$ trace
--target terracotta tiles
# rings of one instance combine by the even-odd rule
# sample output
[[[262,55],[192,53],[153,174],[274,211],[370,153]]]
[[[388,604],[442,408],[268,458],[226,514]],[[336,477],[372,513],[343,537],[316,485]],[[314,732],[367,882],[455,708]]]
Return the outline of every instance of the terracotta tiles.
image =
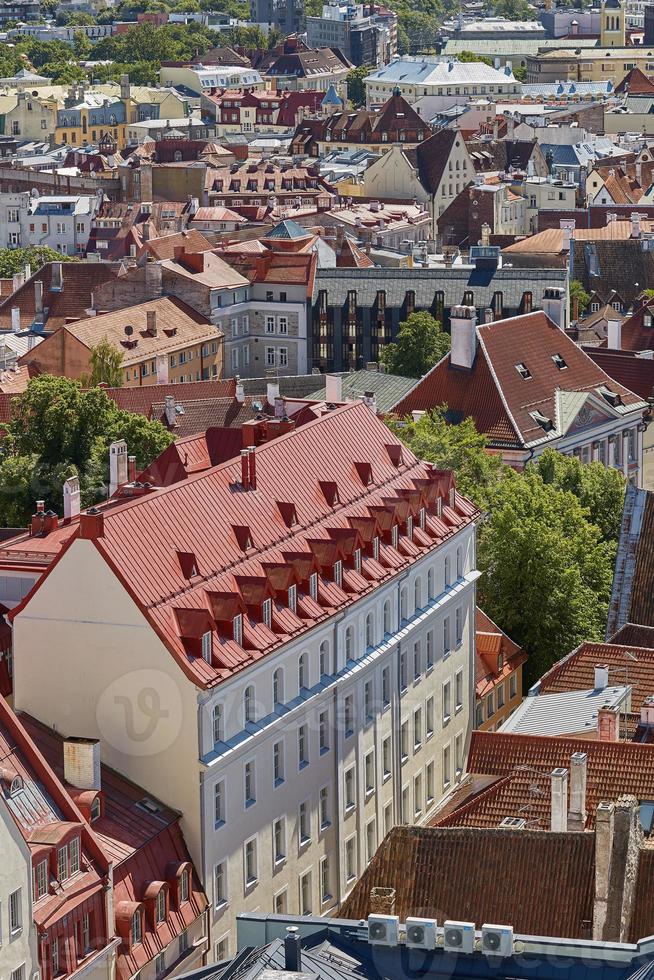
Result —
[[[440,924],[447,919],[474,921],[478,927],[487,922],[511,924],[517,933],[589,939],[593,912],[594,866],[594,834],[540,834],[532,831],[480,830],[473,828],[439,828],[395,827],[385,838],[370,864],[340,910],[340,917],[358,920],[367,917],[370,909],[370,891],[375,885],[396,888],[395,912],[403,922],[410,915],[436,918]]]
[[[609,685],[630,685],[632,689],[631,708],[633,712],[639,712],[644,698],[654,694],[654,650],[621,645],[596,643],[584,643],[569,655],[551,668],[540,680],[540,693],[544,694],[580,690],[592,690],[594,686],[594,669],[596,664],[606,664],[609,669]]]

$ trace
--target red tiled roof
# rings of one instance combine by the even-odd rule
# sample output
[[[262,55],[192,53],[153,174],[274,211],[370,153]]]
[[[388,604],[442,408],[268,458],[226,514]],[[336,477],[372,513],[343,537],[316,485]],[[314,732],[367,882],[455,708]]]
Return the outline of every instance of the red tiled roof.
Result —
[[[654,358],[639,357],[628,351],[616,351],[593,347],[589,347],[584,350],[604,372],[620,384],[637,394],[645,400],[652,396],[654,392]]]
[[[556,424],[556,398],[559,390],[593,392],[602,384],[621,394],[624,405],[637,405],[643,400],[611,379],[562,331],[541,311],[532,313],[477,326],[479,346],[472,370],[464,371],[452,367],[449,354],[426,374],[394,409],[397,414],[407,414],[415,410],[429,410],[445,403],[451,412],[472,417],[479,431],[485,433],[493,446],[525,446],[545,438],[545,432],[530,413],[536,410]],[[528,380],[523,379],[516,368],[518,362],[524,363],[531,374]],[[567,366],[564,371],[558,369],[552,357],[560,353]]]
[[[214,379],[197,382],[188,382],[181,384],[162,384],[151,386],[113,388],[109,387],[105,388],[106,394],[117,404],[118,408],[152,418],[152,406],[154,402],[161,402],[168,395],[174,395],[177,401],[183,401],[187,399],[201,400],[207,398],[213,398],[234,397],[236,389],[236,379]]]
[[[630,685],[632,689],[631,702],[632,711],[639,712],[644,698],[654,694],[654,650],[610,643],[598,643],[586,642],[552,667],[540,680],[540,693],[545,694],[579,690],[592,690],[594,686],[594,669],[597,664],[607,665],[609,669],[609,684],[617,686]]]
[[[634,67],[623,77],[614,90],[615,95],[625,94],[634,95],[654,95],[654,83],[639,67]]]
[[[588,825],[593,826],[598,803],[602,801],[614,801],[624,794],[634,795],[640,800],[654,800],[654,749],[651,745],[628,742],[614,742],[557,736],[553,737],[509,734],[473,731],[468,760],[468,771],[477,774],[515,777],[507,789],[510,807],[504,816],[520,816],[514,810],[521,803],[526,806],[534,805],[534,795],[520,778],[520,773],[528,772],[549,774],[556,767],[569,768],[571,755],[581,751],[587,754],[587,799]]]
[[[496,684],[510,675],[527,660],[527,654],[498,627],[480,608],[476,607],[475,627],[476,635],[475,666],[476,698],[481,698]],[[503,663],[501,670],[497,670],[498,656],[502,653]]]
[[[123,272],[124,268],[121,263],[95,262],[62,262],[63,290],[55,291],[51,290],[53,262],[47,263],[32,275],[30,279],[0,303],[0,327],[11,328],[11,309],[15,307],[20,309],[21,328],[26,329],[31,326],[35,313],[35,282],[39,281],[43,282],[43,306],[49,308],[46,329],[51,330],[63,324],[67,318],[80,318],[86,315],[85,311],[91,307],[93,293],[100,285],[115,278]]]
[[[198,229],[191,230],[167,235],[144,242],[142,250],[158,260],[174,259],[175,248],[181,247],[188,253],[196,253],[206,251],[212,248],[211,244]]]
[[[516,933],[571,938],[590,938],[592,930],[595,867],[593,834],[540,833],[531,831],[481,830],[474,828],[394,827],[386,837],[339,912],[342,919],[366,919],[370,911],[370,894],[372,886],[391,887],[396,890],[395,914],[403,921],[409,916],[436,918],[439,924],[446,920],[473,921],[478,927],[489,922],[512,924]]]
[[[261,658],[264,654],[360,597],[477,518],[475,506],[456,492],[452,506],[448,505],[454,476],[418,461],[405,446],[398,466],[392,460],[401,442],[359,401],[333,411],[256,449],[257,489],[245,493],[241,488],[241,460],[232,460],[172,486],[128,501],[112,501],[103,511],[103,536],[93,542],[189,678],[200,687],[210,686]],[[391,521],[402,522],[409,506],[418,513],[418,498],[427,509],[426,529],[415,528],[412,542],[402,535],[397,550],[382,539],[379,561],[365,555],[362,576],[348,569],[342,589],[325,574],[338,557],[351,564],[355,538],[347,541],[339,539],[339,529],[351,529],[359,516],[373,516],[377,525],[381,522],[380,507]],[[223,596],[233,596],[238,608],[246,612],[243,577],[259,576],[265,584],[270,563],[290,564],[301,594],[296,615],[275,598],[271,629],[250,608],[244,616],[244,646],[231,639],[231,617],[222,614]],[[199,578],[187,580],[177,557],[180,548],[194,555]],[[199,646],[200,632],[214,628],[212,664],[203,659]],[[320,572],[318,603],[304,594],[310,571]],[[289,530],[280,505],[287,501],[294,502],[298,522]],[[365,486],[352,460],[355,453],[357,463],[370,463],[373,481]],[[338,490],[338,500],[330,506],[320,486],[328,479]],[[407,492],[418,488],[421,494],[408,504]],[[443,500],[442,517],[437,517],[436,498]],[[18,616],[25,603],[11,610]],[[306,562],[298,563],[298,554],[306,555]]]

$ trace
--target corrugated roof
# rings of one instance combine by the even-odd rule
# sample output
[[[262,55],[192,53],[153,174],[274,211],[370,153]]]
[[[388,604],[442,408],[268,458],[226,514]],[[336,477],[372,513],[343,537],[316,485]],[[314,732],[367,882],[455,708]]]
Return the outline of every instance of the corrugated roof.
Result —
[[[594,737],[597,733],[599,709],[606,706],[613,707],[624,706],[628,693],[628,687],[606,687],[601,690],[573,690],[527,697],[503,724],[501,729],[503,733],[547,735],[587,734]]]

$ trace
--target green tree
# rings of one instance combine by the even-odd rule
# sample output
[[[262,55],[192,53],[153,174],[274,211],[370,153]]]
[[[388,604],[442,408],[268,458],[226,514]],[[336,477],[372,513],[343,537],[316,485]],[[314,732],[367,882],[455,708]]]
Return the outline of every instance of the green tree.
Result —
[[[58,261],[75,261],[74,257],[67,256],[47,246],[28,246],[24,248],[12,249],[0,249],[0,278],[11,278],[14,274],[23,270],[25,265],[29,263],[33,272],[37,271],[45,262]]]
[[[570,307],[570,315],[572,318],[576,300],[578,315],[582,315],[586,309],[590,301],[590,297],[583,285],[579,280],[572,280],[569,285]]]
[[[480,62],[488,65],[492,67],[493,63],[492,59],[485,56],[479,55],[467,50],[463,50],[457,55],[457,59],[459,62],[466,63]]]
[[[416,422],[410,417],[400,420],[389,420],[388,425],[409,447],[421,459],[433,463],[439,468],[454,470],[456,477],[457,485],[461,492],[470,497],[480,506],[484,506],[488,490],[502,475],[503,467],[500,458],[487,452],[485,437],[477,431],[473,419],[468,417],[456,425],[447,422],[447,406],[442,406],[422,415]]]
[[[396,342],[386,345],[380,356],[380,360],[389,373],[418,378],[422,376],[442,358],[450,350],[450,336],[442,331],[440,323],[426,311],[418,311],[410,314],[407,320],[400,324]]]
[[[578,500],[582,507],[588,510],[590,521],[599,528],[605,541],[615,544],[618,540],[623,512],[625,489],[625,479],[617,469],[605,466],[599,462],[584,464],[575,457],[565,456],[553,449],[546,449],[533,466],[545,484],[553,486],[559,490],[572,493]]]
[[[357,108],[364,106],[366,102],[366,95],[364,82],[366,77],[369,75],[372,69],[369,65],[362,65],[351,70],[347,76],[346,80],[347,86],[347,97],[354,107]]]
[[[479,604],[511,637],[528,651],[530,658],[526,666],[527,682],[532,683],[554,663],[583,640],[601,640],[606,619],[612,579],[615,545],[602,539],[602,533],[589,519],[589,511],[583,508],[575,495],[545,483],[533,468],[522,474],[512,474],[489,488],[488,516],[481,528],[478,550],[478,566],[482,574],[479,585]]]
[[[526,82],[527,76],[527,71],[526,66],[520,65],[513,67],[513,75],[516,80],[520,82]]]
[[[42,65],[40,70],[43,75],[51,78],[53,84],[67,85],[76,82],[84,81],[87,77],[85,71],[79,65],[73,62],[68,61],[64,62],[53,62]]]
[[[439,18],[419,10],[408,10],[401,14],[399,20],[407,38],[408,46],[408,53],[413,54],[432,51],[436,49],[439,43]]]
[[[111,387],[121,387],[123,383],[122,353],[104,337],[99,343],[92,348],[90,358],[91,371],[89,375],[79,379],[83,387],[93,387],[101,384],[105,384]]]
[[[527,0],[495,0],[494,5],[494,12],[497,16],[501,16],[513,20],[529,20],[533,19],[534,13],[533,9]]]
[[[73,46],[73,50],[76,58],[83,60],[89,59],[91,53],[92,47],[91,43],[86,33],[81,30],[75,31]]]

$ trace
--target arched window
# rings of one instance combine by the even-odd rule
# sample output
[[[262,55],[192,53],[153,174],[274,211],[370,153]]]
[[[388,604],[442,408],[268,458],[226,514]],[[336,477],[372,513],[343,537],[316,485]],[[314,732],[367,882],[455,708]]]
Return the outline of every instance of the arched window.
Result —
[[[244,694],[244,723],[246,724],[255,722],[255,696],[254,687],[251,685],[246,688]]]
[[[384,604],[383,611],[383,623],[384,635],[390,634],[391,630],[391,602],[387,599]]]
[[[430,568],[428,571],[427,582],[428,580],[428,595],[429,599],[435,598],[435,576],[434,569]]]
[[[298,663],[298,689],[300,691],[308,686],[307,653],[302,653],[299,658]]]
[[[402,588],[400,598],[400,617],[402,621],[406,620],[408,612],[408,596],[406,588]]]
[[[345,653],[346,661],[351,660],[354,654],[354,630],[352,626],[348,626],[345,632]]]
[[[178,150],[174,152],[173,157],[174,162],[181,162],[183,158],[182,152]]]
[[[273,674],[273,705],[274,707],[283,703],[284,697],[284,684],[283,671],[281,668],[277,668]]]
[[[450,581],[451,571],[450,566],[451,564],[449,556],[446,556],[444,562],[444,569],[445,585],[448,586],[450,585]]]
[[[216,704],[213,709],[213,736],[214,744],[224,740],[224,729],[223,706],[220,704]]]
[[[373,617],[372,613],[369,613],[366,618],[365,630],[366,632],[366,649],[370,649],[374,644],[374,624]]]
[[[422,594],[421,579],[417,577],[414,584],[414,606],[416,611],[422,608]]]
[[[319,656],[319,666],[321,678],[330,675],[329,656],[329,643],[327,640],[323,640],[320,645]]]
[[[101,817],[101,801],[99,796],[96,796],[93,801],[91,807],[90,816],[91,822],[93,822]]]

